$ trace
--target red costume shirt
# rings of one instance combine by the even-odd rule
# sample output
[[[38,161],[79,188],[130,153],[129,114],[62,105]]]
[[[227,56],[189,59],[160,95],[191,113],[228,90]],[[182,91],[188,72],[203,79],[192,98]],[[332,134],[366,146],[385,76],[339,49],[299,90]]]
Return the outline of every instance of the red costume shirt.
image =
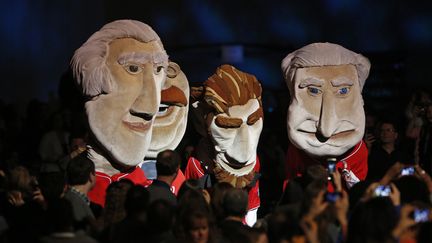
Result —
[[[170,188],[174,195],[175,194],[177,197],[178,193],[178,192],[181,186],[185,180],[185,177],[182,171],[179,169],[176,177],[171,184],[171,188]]]
[[[128,179],[137,185],[141,185],[146,186],[150,185],[152,181],[147,179],[140,167],[136,167],[131,173],[120,173],[110,176],[102,172],[96,171],[96,182],[94,188],[87,194],[91,202],[98,204],[104,207],[105,202],[106,190],[107,188],[112,182],[121,180],[122,179]]]
[[[346,171],[351,172],[360,180],[364,180],[366,177],[368,169],[367,164],[368,153],[367,148],[364,142],[360,141],[359,143],[355,145],[353,149],[350,150],[346,153],[337,159],[336,168],[343,172]],[[321,163],[318,160],[314,159],[309,156],[303,151],[290,144],[288,148],[287,155],[287,159],[286,174],[288,180],[292,179],[303,174],[308,166]],[[347,179],[342,172],[342,177],[347,183]]]
[[[204,169],[203,169],[199,160],[193,157],[189,157],[188,163],[185,170],[185,175],[186,179],[198,179],[204,176],[205,174]],[[260,206],[259,189],[259,181],[257,180],[254,185],[249,191],[249,197],[248,210],[251,210],[256,209]],[[256,163],[254,169],[255,173],[259,173],[260,167],[260,163],[258,157],[256,159]]]

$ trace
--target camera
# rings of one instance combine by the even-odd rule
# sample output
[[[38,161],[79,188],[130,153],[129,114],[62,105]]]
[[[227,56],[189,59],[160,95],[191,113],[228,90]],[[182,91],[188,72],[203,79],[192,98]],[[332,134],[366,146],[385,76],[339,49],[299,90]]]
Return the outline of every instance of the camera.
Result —
[[[327,161],[327,168],[328,174],[331,174],[335,172],[336,170],[336,162],[337,162],[336,158],[328,158]]]
[[[389,185],[380,185],[375,189],[374,194],[375,196],[380,197],[385,197],[390,196],[391,190],[391,189]]]
[[[415,173],[415,168],[412,166],[408,167],[406,167],[401,170],[401,176],[405,176],[412,175]]]
[[[326,192],[325,195],[325,201],[333,203],[341,196],[341,193],[339,192]]]
[[[327,170],[328,168],[328,173],[334,173],[336,170],[336,164],[334,162],[330,162],[329,160],[328,166]]]
[[[430,210],[428,209],[415,209],[413,215],[414,221],[417,222],[425,222],[429,221],[429,216]]]

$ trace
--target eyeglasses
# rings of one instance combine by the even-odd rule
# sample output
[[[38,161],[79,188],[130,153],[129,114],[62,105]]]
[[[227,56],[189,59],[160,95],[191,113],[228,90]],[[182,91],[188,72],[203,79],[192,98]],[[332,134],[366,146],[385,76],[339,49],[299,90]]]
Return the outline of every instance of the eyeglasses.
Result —
[[[395,129],[389,128],[385,129],[380,129],[380,132],[395,132]]]

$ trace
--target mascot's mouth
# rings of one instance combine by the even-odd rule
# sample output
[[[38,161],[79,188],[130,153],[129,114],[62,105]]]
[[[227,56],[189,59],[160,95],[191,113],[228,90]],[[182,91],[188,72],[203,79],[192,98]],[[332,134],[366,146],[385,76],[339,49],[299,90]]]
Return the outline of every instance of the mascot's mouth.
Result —
[[[353,133],[355,132],[355,129],[347,130],[339,132],[334,134],[330,137],[325,137],[319,132],[318,131],[314,132],[307,131],[300,129],[297,130],[297,131],[304,134],[308,135],[311,138],[313,138],[317,140],[321,143],[325,143],[330,140],[342,140],[348,137]]]
[[[234,169],[240,169],[242,168],[246,165],[247,161],[245,162],[239,162],[235,159],[230,156],[225,152],[224,155],[226,161],[224,161],[225,163],[226,164]]]
[[[123,124],[130,129],[137,132],[143,133],[149,130],[150,126],[151,126],[151,122],[129,122],[123,121]]]

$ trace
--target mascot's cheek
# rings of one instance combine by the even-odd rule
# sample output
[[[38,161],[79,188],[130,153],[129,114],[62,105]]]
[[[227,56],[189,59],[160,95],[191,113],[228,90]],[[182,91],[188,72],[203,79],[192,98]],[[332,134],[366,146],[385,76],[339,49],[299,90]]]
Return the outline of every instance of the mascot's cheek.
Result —
[[[211,135],[214,141],[216,147],[217,146],[221,151],[225,151],[231,146],[232,146],[234,139],[236,135],[236,129],[230,129],[217,127],[214,123],[212,123],[210,131],[211,131]]]

